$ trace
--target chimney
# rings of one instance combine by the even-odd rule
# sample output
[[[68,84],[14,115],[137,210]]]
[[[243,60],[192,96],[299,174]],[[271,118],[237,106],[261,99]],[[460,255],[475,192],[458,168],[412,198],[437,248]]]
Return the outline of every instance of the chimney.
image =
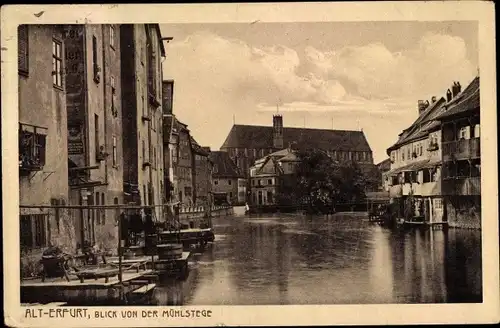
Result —
[[[277,114],[278,115],[273,115],[273,147],[279,149],[283,149],[283,119],[281,115]]]
[[[424,101],[425,100],[418,100],[418,112],[419,116],[424,110],[425,112],[426,106],[426,105]]]
[[[174,81],[162,81],[162,104],[163,114],[172,114],[173,112],[173,93]]]
[[[461,87],[459,82],[454,82],[453,85],[452,90],[452,94],[453,98],[457,96],[460,92],[461,91]]]
[[[451,93],[450,89],[448,89],[446,94],[447,100],[447,102],[450,102],[452,99],[452,91]]]
[[[433,96],[431,99],[433,104],[434,103],[436,102],[436,96]]]

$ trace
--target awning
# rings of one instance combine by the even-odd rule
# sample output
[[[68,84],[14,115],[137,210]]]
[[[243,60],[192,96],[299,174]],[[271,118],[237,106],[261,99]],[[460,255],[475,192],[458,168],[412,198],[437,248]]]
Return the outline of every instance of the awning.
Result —
[[[398,174],[402,172],[408,172],[417,171],[426,168],[432,168],[436,166],[441,164],[441,161],[428,159],[426,160],[420,161],[409,164],[402,167],[400,167],[388,172],[387,175],[391,176],[392,175]]]

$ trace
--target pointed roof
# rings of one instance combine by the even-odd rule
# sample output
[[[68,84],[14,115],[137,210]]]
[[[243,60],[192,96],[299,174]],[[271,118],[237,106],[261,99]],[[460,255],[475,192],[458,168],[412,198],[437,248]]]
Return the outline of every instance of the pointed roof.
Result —
[[[193,152],[199,155],[208,156],[210,152],[205,149],[207,147],[203,147],[198,144],[194,138],[195,137],[190,136],[191,141],[191,145]]]
[[[390,169],[391,162],[390,158],[388,158],[377,164],[376,165],[379,170],[383,172],[391,170]]]
[[[364,131],[331,130],[324,129],[283,127],[283,135],[284,147],[294,143],[301,149],[319,149],[349,151],[372,151],[363,132]],[[233,125],[226,139],[220,149],[229,148],[268,149],[273,149],[273,126]]]
[[[243,178],[243,174],[240,171],[236,165],[231,159],[228,153],[223,151],[214,151],[209,154],[210,160],[214,163],[213,176],[215,178]]]
[[[389,154],[391,150],[396,149],[412,141],[418,140],[424,138],[432,131],[439,128],[440,124],[436,119],[437,116],[444,112],[444,108],[446,101],[442,96],[440,98],[428,106],[418,117],[411,125],[400,134],[398,139],[396,143],[395,143],[387,149],[387,153]]]
[[[478,110],[480,107],[480,79],[477,75],[472,82],[457,96],[449,103],[445,106],[444,111],[437,116],[436,119],[440,120],[465,113],[472,110]]]

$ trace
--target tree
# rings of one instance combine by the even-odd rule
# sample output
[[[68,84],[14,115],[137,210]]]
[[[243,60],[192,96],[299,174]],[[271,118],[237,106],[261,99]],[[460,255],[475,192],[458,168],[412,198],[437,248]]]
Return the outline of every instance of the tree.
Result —
[[[277,198],[279,204],[283,205],[292,203],[306,205],[308,212],[323,213],[331,212],[336,204],[341,203],[353,203],[365,201],[365,192],[370,185],[374,183],[367,175],[363,173],[360,167],[354,162],[339,163],[332,159],[326,152],[319,150],[307,150],[298,152],[299,163],[297,165],[295,174],[287,178],[294,183],[282,184],[278,193]]]

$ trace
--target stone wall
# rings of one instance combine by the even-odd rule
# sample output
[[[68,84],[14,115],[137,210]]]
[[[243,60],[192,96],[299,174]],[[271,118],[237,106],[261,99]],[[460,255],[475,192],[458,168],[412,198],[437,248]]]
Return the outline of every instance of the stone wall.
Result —
[[[446,214],[449,227],[457,228],[476,229],[481,229],[481,200],[480,196],[456,196],[446,198]]]
[[[21,277],[34,277],[41,273],[42,268],[40,262],[41,256],[48,246],[56,246],[60,248],[65,252],[72,254],[76,253],[76,231],[74,222],[75,218],[70,213],[69,209],[59,209],[58,211],[52,210],[48,211],[47,234],[48,243],[47,247],[25,249],[21,248],[20,269]],[[33,213],[33,209],[21,209],[21,214]]]

